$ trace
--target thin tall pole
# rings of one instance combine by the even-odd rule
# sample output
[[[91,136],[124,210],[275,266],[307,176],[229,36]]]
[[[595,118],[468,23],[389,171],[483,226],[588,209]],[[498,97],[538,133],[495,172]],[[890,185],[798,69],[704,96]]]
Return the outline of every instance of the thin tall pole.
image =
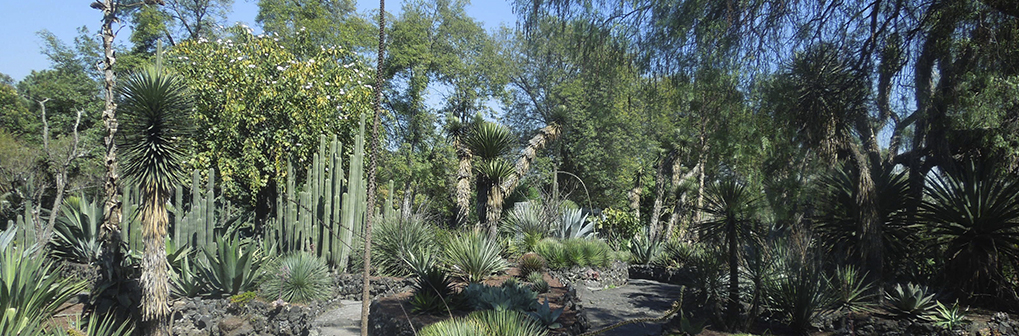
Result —
[[[373,224],[377,182],[376,179],[379,129],[381,110],[382,88],[383,79],[382,77],[385,42],[385,0],[380,0],[379,19],[379,39],[376,75],[374,110],[368,178],[367,203],[364,250],[363,284],[361,322],[361,336],[368,336],[368,321],[370,305],[370,283],[369,279],[371,266],[371,239]]]

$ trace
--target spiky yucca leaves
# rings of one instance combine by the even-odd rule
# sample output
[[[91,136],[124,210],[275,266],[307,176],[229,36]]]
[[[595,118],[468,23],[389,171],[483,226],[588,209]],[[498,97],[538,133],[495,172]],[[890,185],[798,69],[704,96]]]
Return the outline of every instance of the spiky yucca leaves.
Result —
[[[147,66],[128,77],[122,88],[121,115],[123,123],[121,127],[124,135],[125,161],[124,175],[138,185],[144,201],[139,215],[142,222],[142,237],[145,248],[142,263],[141,285],[143,290],[142,307],[142,319],[149,322],[152,335],[169,335],[169,304],[170,286],[168,280],[165,242],[169,221],[166,205],[175,187],[180,184],[185,175],[181,162],[180,139],[188,134],[188,112],[191,107],[191,101],[185,85],[180,78],[164,70],[157,59],[157,66]]]
[[[544,274],[539,272],[531,273],[526,277],[527,281],[531,283],[531,288],[534,292],[539,293],[544,293],[549,292],[550,286],[544,278]]]
[[[482,223],[486,224],[488,233],[490,239],[495,239],[498,233],[498,224],[500,220],[505,196],[499,186],[502,181],[513,174],[513,166],[501,158],[492,158],[482,162],[477,166],[478,178],[478,190],[479,218],[483,218]],[[485,206],[481,206],[483,202]]]
[[[427,326],[420,331],[419,336],[543,336],[548,334],[545,327],[532,320],[525,314],[513,311],[496,311],[487,310],[473,312],[465,317],[446,320]]]
[[[426,250],[422,249],[407,254],[406,262],[418,278],[414,286],[414,293],[410,300],[413,312],[422,313],[430,313],[445,312],[459,305],[459,301],[454,292],[452,280],[444,270],[438,266],[438,257],[434,250]]]
[[[818,251],[810,237],[794,235],[787,240],[776,245],[774,249],[777,257],[776,264],[776,273],[767,288],[769,305],[775,310],[786,318],[791,329],[797,333],[806,334],[814,320],[819,316],[830,309],[832,305],[832,297],[829,293],[829,285],[821,267],[821,262]]]
[[[927,179],[926,197],[920,206],[922,223],[931,237],[930,246],[945,256],[945,274],[947,279],[958,288],[969,293],[989,294],[995,297],[1012,286],[1001,271],[1008,267],[1015,269],[1019,264],[1019,182],[1015,177],[996,173],[989,167],[974,162],[956,167],[947,167]]]
[[[324,260],[308,252],[295,252],[268,264],[265,272],[267,277],[262,288],[265,297],[282,299],[287,302],[304,303],[328,298],[330,293],[331,279],[328,275],[328,269]]]
[[[549,234],[549,225],[544,219],[541,207],[530,202],[516,203],[506,219],[503,228],[512,236],[511,249],[516,253],[520,253],[533,252],[535,245]]]
[[[433,229],[421,216],[415,215],[406,220],[402,220],[399,216],[394,216],[383,218],[375,229],[373,244],[377,254],[373,254],[373,261],[381,274],[395,276],[406,276],[415,272],[409,267],[406,261],[409,252],[425,250],[433,251],[438,249],[436,237]]]
[[[509,153],[512,147],[514,140],[508,128],[491,122],[483,121],[480,124],[476,125],[466,139],[466,144],[473,155],[485,160],[492,159]]]
[[[936,302],[933,295],[925,286],[909,283],[904,287],[900,284],[896,284],[890,291],[886,291],[885,298],[887,303],[886,308],[894,317],[912,320],[928,320],[936,307]]]
[[[100,205],[83,197],[69,197],[64,200],[64,205],[60,210],[62,214],[56,223],[54,239],[50,243],[53,256],[68,261],[84,264],[90,264],[97,259],[101,249],[98,233],[99,226],[103,218],[102,209]]]
[[[873,305],[873,300],[874,294],[871,293],[873,287],[872,283],[866,281],[867,273],[862,273],[852,266],[841,266],[836,269],[834,277],[830,281],[833,288],[834,300],[834,304],[836,308],[844,311],[852,312],[869,311]]]
[[[660,241],[651,237],[647,230],[643,230],[643,232],[634,237],[630,242],[630,263],[637,264],[646,265],[658,262],[664,250]]]
[[[68,281],[60,278],[52,265],[44,258],[33,258],[8,243],[0,251],[0,335],[32,335],[39,327],[41,322],[45,321],[61,310],[62,305],[87,287],[84,283]],[[8,230],[9,234],[0,234],[0,236],[12,236],[14,231]]]
[[[502,251],[500,244],[494,240],[488,238],[477,232],[464,232],[450,238],[444,247],[444,254],[446,258],[446,263],[462,275],[470,283],[480,282],[493,273],[504,271],[507,265],[500,255]]]
[[[113,314],[108,315],[104,318],[100,318],[98,314],[94,314],[84,321],[80,320],[72,321],[67,328],[55,328],[52,333],[46,336],[131,336],[134,332],[134,327],[130,320],[118,322]]]
[[[744,244],[752,240],[757,225],[756,214],[760,196],[754,194],[746,184],[733,177],[725,177],[720,181],[710,186],[707,191],[706,204],[703,210],[707,216],[708,220],[699,224],[699,229],[704,240],[725,246],[728,262],[729,278],[727,318],[731,326],[736,324],[740,314],[740,306],[738,280],[739,252]]]
[[[849,163],[845,163],[823,175],[819,182],[820,200],[814,220],[817,224],[817,229],[824,247],[829,250],[830,254],[859,260],[863,253],[862,230],[860,217],[861,211],[856,199],[859,191],[859,169]],[[870,170],[878,198],[875,203],[878,208],[879,221],[883,223],[882,238],[886,252],[885,257],[891,266],[905,258],[911,248],[916,243],[915,230],[909,228],[906,213],[907,206],[912,198],[906,172],[896,171],[891,167],[882,167],[875,165]]]

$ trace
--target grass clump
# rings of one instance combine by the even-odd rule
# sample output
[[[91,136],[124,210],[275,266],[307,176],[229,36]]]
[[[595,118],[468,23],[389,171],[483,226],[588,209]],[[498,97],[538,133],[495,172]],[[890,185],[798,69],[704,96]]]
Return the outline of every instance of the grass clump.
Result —
[[[268,265],[267,278],[262,287],[263,295],[268,298],[277,298],[288,302],[303,303],[328,298],[330,291],[331,279],[328,275],[328,268],[323,260],[307,252],[297,252],[286,256],[273,262]]]
[[[498,242],[490,240],[478,233],[466,232],[450,238],[445,247],[445,255],[447,264],[462,274],[467,281],[471,283],[481,282],[491,274],[505,270],[507,265],[504,259],[500,256],[502,249]]]

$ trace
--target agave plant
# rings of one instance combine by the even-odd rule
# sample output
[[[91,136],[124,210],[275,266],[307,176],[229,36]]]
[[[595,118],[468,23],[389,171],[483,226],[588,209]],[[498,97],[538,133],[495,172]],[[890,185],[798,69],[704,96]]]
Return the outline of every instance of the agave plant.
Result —
[[[506,219],[503,228],[512,236],[513,240],[512,248],[519,253],[533,252],[537,242],[549,235],[549,227],[543,216],[541,207],[530,202],[516,203]]]
[[[952,284],[965,291],[995,294],[999,288],[1012,288],[1002,271],[1006,266],[1015,267],[1019,264],[1019,181],[1013,177],[997,174],[987,167],[971,163],[957,168],[948,167],[929,177],[926,190],[927,196],[920,206],[921,220],[931,238],[931,247],[941,251],[945,257],[945,273]]]
[[[215,252],[204,251],[206,259],[199,263],[200,270],[213,293],[221,295],[233,295],[250,290],[255,286],[261,278],[261,273],[254,261],[258,259],[256,255],[256,247],[249,242],[235,237],[221,237],[217,243]]]
[[[547,298],[543,304],[544,305],[539,305],[536,311],[527,313],[532,319],[549,328],[556,329],[560,327],[560,324],[556,322],[559,317],[563,312],[565,307],[561,307],[557,309],[551,309]]]
[[[830,282],[833,287],[834,299],[834,303],[838,309],[850,312],[869,311],[873,305],[873,300],[874,294],[871,293],[873,287],[871,283],[866,281],[867,273],[860,273],[854,266],[843,266],[837,268],[834,276]]]
[[[66,302],[86,288],[84,282],[72,282],[60,278],[52,265],[44,258],[30,258],[22,251],[15,249],[9,243],[0,250],[0,335],[31,335],[40,327],[39,323],[48,320],[54,314],[67,307],[62,307]],[[14,233],[12,229],[0,234],[0,240],[4,240],[4,236]]]
[[[469,282],[474,283],[482,281],[490,275],[504,270],[508,265],[500,255],[503,250],[498,243],[476,232],[465,232],[451,238],[445,246],[445,251],[446,262],[458,272],[462,273],[465,279]]]
[[[595,227],[595,223],[587,221],[588,216],[580,209],[565,208],[558,222],[559,226],[556,233],[558,238],[562,239],[583,238],[590,238],[596,236]]]
[[[428,313],[445,312],[459,305],[453,288],[452,279],[448,276],[447,272],[439,267],[435,251],[427,250],[420,250],[408,254],[407,262],[414,271],[417,278],[410,302],[413,312],[422,313]]]
[[[896,284],[890,291],[886,291],[885,296],[887,304],[886,308],[893,317],[911,320],[929,320],[937,305],[933,294],[924,286],[908,283],[905,287],[900,284]]]
[[[131,336],[134,332],[134,327],[130,320],[125,320],[118,323],[115,315],[111,314],[102,319],[98,314],[93,314],[86,321],[78,320],[72,321],[67,328],[56,328],[46,336]]]
[[[630,262],[634,264],[646,265],[658,262],[663,252],[663,248],[660,241],[652,238],[648,232],[644,230],[643,234],[639,234],[631,240],[629,249],[630,253]]]
[[[101,250],[98,232],[99,226],[103,219],[102,208],[95,201],[91,201],[83,197],[69,197],[64,200],[64,206],[60,208],[62,215],[57,221],[53,239],[50,244],[53,257],[81,264],[90,264],[96,260]]]
[[[933,316],[934,324],[948,330],[953,330],[962,326],[970,321],[966,318],[966,314],[962,311],[957,300],[952,306],[946,306],[940,302],[936,302],[937,307],[936,312]]]

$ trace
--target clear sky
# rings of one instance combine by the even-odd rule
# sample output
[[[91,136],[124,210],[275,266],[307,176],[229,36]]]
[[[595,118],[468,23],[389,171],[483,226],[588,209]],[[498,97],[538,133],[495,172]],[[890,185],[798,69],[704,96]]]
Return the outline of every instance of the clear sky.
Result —
[[[101,16],[100,11],[88,7],[92,0],[0,0],[0,51],[0,72],[11,76],[17,81],[29,74],[31,70],[42,70],[50,67],[49,61],[40,53],[42,42],[36,33],[44,29],[49,30],[66,43],[71,44],[79,26],[87,26],[92,33],[99,30]],[[510,0],[473,0],[471,6],[467,8],[468,14],[484,24],[487,29],[492,30],[502,25],[513,26],[516,19],[511,9]],[[257,13],[257,0],[235,0],[232,13],[228,16],[228,23],[243,22],[252,27],[256,27],[254,20]],[[364,12],[378,9],[379,2],[371,0],[358,0],[358,10]],[[387,0],[386,4],[387,12],[400,13],[403,1]],[[128,28],[119,32],[117,42],[127,44]]]

